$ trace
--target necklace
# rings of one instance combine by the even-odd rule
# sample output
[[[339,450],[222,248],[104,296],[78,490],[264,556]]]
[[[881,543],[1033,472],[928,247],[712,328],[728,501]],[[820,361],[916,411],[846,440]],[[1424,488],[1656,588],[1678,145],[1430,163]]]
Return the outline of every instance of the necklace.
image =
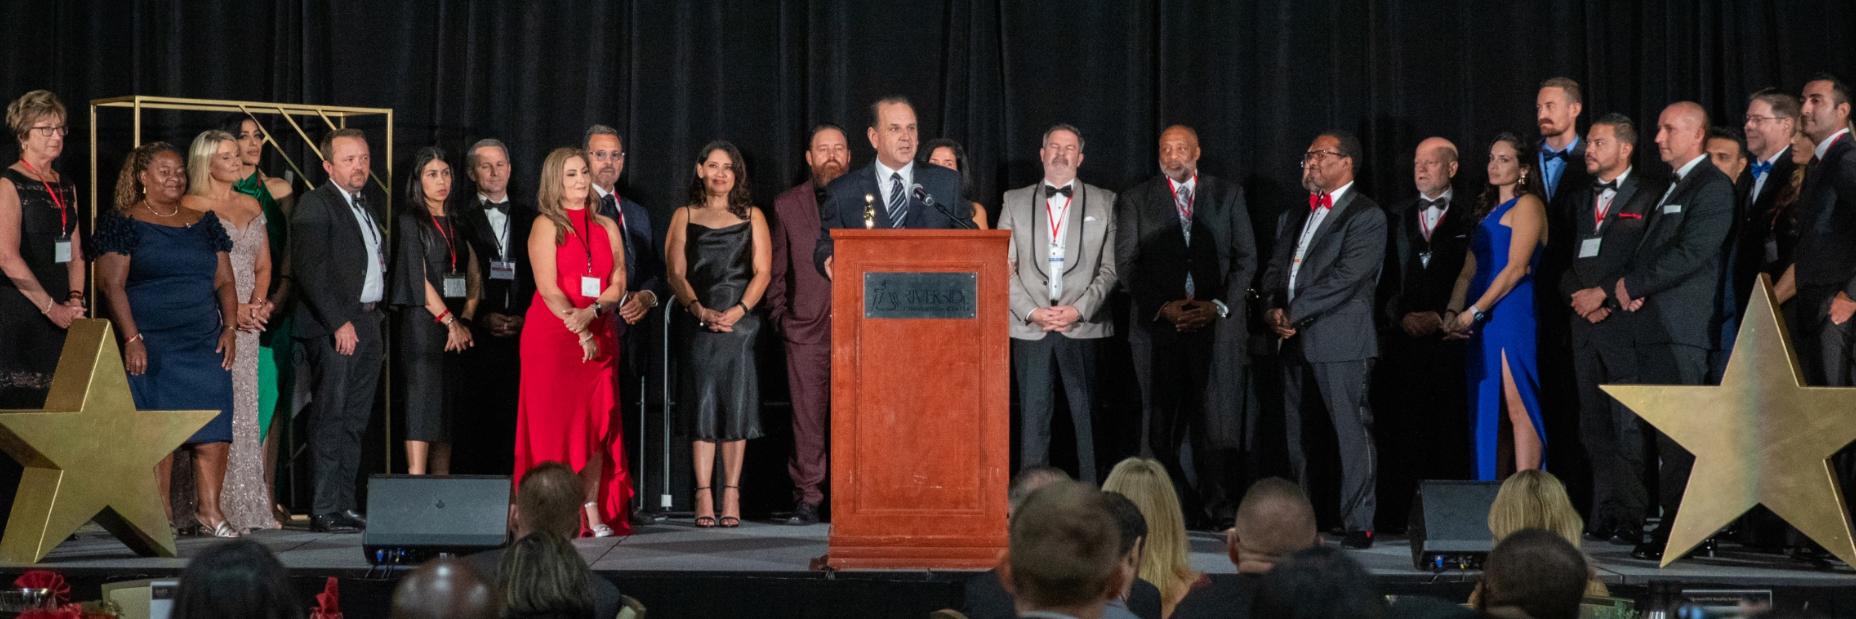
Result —
[[[181,207],[177,204],[171,212],[163,214],[155,210],[151,202],[144,200],[143,203],[144,208],[152,215],[159,218],[165,218],[177,215]]]

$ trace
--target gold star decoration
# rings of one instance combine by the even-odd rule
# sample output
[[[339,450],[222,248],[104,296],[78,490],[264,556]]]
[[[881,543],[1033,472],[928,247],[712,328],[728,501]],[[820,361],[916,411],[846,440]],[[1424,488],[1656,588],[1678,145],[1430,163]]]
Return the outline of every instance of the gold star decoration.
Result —
[[[219,411],[139,411],[135,407],[118,347],[108,320],[77,320],[70,328],[43,410],[0,410],[0,448],[25,468],[4,535],[0,537],[0,561],[17,564],[38,562],[81,526],[92,519],[140,555],[172,557],[177,551],[155,477],[155,465],[216,415]]]
[[[1666,567],[1756,505],[1763,505],[1844,562],[1856,565],[1856,541],[1852,540],[1850,520],[1829,457],[1856,439],[1856,425],[1850,422],[1849,411],[1856,408],[1856,388],[1807,387],[1766,276],[1762,275],[1744,314],[1733,351],[1719,386],[1603,385],[1604,390],[1697,458],[1663,554],[1661,566]]]

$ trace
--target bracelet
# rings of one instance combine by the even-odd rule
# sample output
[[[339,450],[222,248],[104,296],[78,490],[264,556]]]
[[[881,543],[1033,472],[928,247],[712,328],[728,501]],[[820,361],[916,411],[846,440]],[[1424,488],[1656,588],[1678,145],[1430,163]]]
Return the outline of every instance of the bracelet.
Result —
[[[124,342],[125,345],[131,343],[139,341],[143,341],[143,334],[138,333],[126,339]]]
[[[55,305],[54,300],[49,297],[47,302],[43,308],[41,308],[41,314],[49,316],[50,309]]]
[[[85,298],[85,293],[81,290],[73,290],[68,293],[67,299],[74,299],[81,300]]]
[[[737,302],[736,306],[742,309],[744,313],[751,313],[751,308],[742,303]]]
[[[447,325],[446,320],[451,314],[448,308],[436,316],[435,315],[434,322]]]

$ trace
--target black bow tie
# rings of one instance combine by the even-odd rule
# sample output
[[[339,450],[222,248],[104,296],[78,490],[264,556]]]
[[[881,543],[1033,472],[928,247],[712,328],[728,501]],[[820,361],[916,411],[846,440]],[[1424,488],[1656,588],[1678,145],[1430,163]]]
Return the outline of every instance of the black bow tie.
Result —
[[[1594,182],[1593,186],[1594,196],[1601,195],[1605,190],[1619,191],[1619,179],[1614,179],[1609,182]]]
[[[481,204],[486,208],[495,210],[500,213],[507,214],[509,206],[507,201],[501,202],[490,202],[486,200]]]
[[[1431,208],[1437,208],[1442,209],[1448,207],[1449,202],[1448,198],[1440,198],[1435,200],[1431,200],[1420,198],[1420,210],[1427,210]]]
[[[1044,189],[1047,196],[1061,195],[1067,198],[1073,196],[1073,187],[1069,185],[1059,188],[1046,185]]]
[[[1543,149],[1540,154],[1543,163],[1555,160],[1568,160],[1570,156],[1569,150],[1556,152]]]

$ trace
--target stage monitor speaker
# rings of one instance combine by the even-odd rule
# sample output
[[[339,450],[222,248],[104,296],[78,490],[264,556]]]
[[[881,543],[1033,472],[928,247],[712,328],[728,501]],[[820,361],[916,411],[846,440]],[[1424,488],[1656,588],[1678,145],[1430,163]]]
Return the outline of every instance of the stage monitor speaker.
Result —
[[[506,541],[511,490],[510,478],[502,476],[424,476],[376,475],[369,478],[367,505],[368,523],[362,537],[362,546],[368,560],[374,564],[415,564],[442,554],[462,554],[499,547]]]
[[[1480,569],[1482,562],[1493,546],[1492,537],[1487,525],[1490,509],[1499,488],[1498,482],[1427,480],[1421,482],[1413,500],[1408,528],[1415,569],[1440,571],[1448,569]]]

